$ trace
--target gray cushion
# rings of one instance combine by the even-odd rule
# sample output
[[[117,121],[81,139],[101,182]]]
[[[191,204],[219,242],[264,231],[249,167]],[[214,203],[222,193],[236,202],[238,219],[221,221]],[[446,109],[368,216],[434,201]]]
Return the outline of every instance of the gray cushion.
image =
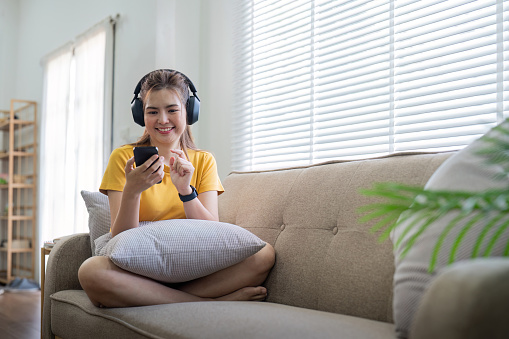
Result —
[[[387,323],[338,314],[318,311],[265,302],[257,302],[227,301],[179,303],[149,306],[124,308],[99,308],[92,305],[84,291],[73,291],[69,290],[56,293],[51,296],[52,311],[52,331],[61,338],[167,338],[254,339],[267,338],[290,339],[327,338],[394,339],[394,324]],[[72,320],[72,326],[68,325]]]
[[[100,192],[89,192],[82,189],[81,194],[85,202],[89,217],[88,223],[90,235],[90,239],[92,254],[93,256],[96,252],[95,247],[95,240],[107,233],[109,233],[111,221],[108,197]]]
[[[140,227],[125,231],[112,238],[102,250],[101,254],[109,257],[116,265],[125,270],[163,282],[174,283],[187,281],[205,276],[240,262],[259,251],[266,243],[250,232],[238,226],[231,224],[211,221],[187,219],[175,219],[140,223]]]
[[[453,244],[462,228],[471,217],[459,223],[449,234],[445,239],[438,256],[436,270],[432,273],[428,272],[431,257],[436,243],[442,232],[459,212],[451,212],[433,223],[423,232],[406,256],[402,259],[401,254],[410,237],[418,231],[418,227],[414,227],[404,238],[401,244],[395,250],[394,300],[393,304],[394,318],[398,338],[407,338],[413,317],[425,290],[436,274],[441,272],[448,265],[449,257]],[[487,166],[484,158],[476,154],[478,150],[487,146],[483,139],[478,139],[466,148],[462,150],[446,161],[440,167],[432,176],[425,187],[430,190],[451,190],[477,192],[509,186],[509,181],[506,177],[504,180],[495,179],[495,175],[503,172],[501,168],[493,165]],[[481,222],[472,227],[466,235],[455,256],[456,261],[470,259],[476,239],[483,230],[485,224]],[[491,256],[501,256],[509,237],[509,229],[506,229],[492,251]],[[416,216],[411,216],[408,220],[400,225],[391,236],[394,243]],[[495,230],[492,228],[485,239],[490,239]],[[485,241],[481,249],[483,254],[488,241]],[[491,130],[491,136],[498,137],[497,133]]]

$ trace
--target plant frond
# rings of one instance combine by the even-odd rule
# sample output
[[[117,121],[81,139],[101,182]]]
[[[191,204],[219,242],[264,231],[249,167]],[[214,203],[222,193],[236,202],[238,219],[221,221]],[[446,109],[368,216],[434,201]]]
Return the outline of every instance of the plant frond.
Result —
[[[484,254],[484,257],[488,257],[491,253],[497,241],[503,233],[509,226],[509,219],[507,219],[500,225],[499,225],[497,230],[493,236],[490,240]],[[504,216],[507,217],[507,215]],[[508,243],[509,245],[509,240]]]
[[[383,211],[391,211],[395,209],[405,210],[409,207],[405,204],[380,203],[365,205],[357,210],[361,213],[368,213],[360,218],[360,222],[366,222],[379,216],[378,214],[383,214]]]
[[[428,270],[429,273],[432,273],[435,268],[436,262],[437,262],[438,254],[446,237],[449,233],[457,224],[461,219],[465,218],[465,217],[467,213],[462,212],[464,213],[460,213],[454,218],[449,223],[444,229],[441,233],[434,247],[430,261],[430,264]]]
[[[504,217],[504,215],[500,214],[498,214],[490,220],[483,228],[477,239],[472,252],[471,258],[475,258],[479,256],[478,254],[480,250],[481,245],[486,235],[490,229]]]
[[[391,228],[391,225],[395,224],[397,221],[400,214],[400,213],[396,211],[389,214],[386,217],[375,224],[370,231],[374,233],[384,228]]]
[[[395,248],[399,248],[399,247],[406,236],[410,230],[417,226],[416,225],[420,224],[422,220],[426,220],[428,217],[430,213],[430,211],[418,211],[420,212],[413,215],[415,218],[412,220],[410,222],[397,239],[394,245]]]
[[[416,241],[425,230],[433,223],[437,220],[442,217],[446,214],[446,213],[445,209],[441,211],[437,211],[429,218],[424,223],[415,234],[412,235],[401,254],[401,256],[403,259]]]
[[[392,231],[402,223],[409,219],[410,217],[410,215],[406,216],[403,216],[400,214],[396,221],[393,224],[386,228],[386,229],[379,237],[378,241],[381,242],[385,241],[390,235]]]
[[[450,264],[454,262],[454,259],[458,249],[463,239],[469,230],[478,222],[485,217],[483,213],[479,213],[476,215],[467,222],[460,231],[456,239],[453,244],[450,252],[449,259],[448,263]]]

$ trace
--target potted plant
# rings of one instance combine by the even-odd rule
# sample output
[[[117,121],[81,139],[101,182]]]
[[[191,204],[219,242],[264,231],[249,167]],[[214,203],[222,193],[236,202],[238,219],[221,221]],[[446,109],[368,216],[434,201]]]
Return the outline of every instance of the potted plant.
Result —
[[[397,227],[405,227],[393,241],[395,249],[402,245],[401,257],[404,257],[427,228],[435,222],[454,210],[458,214],[444,227],[434,247],[429,264],[429,273],[433,272],[436,268],[438,255],[445,239],[452,229],[456,227],[463,227],[458,233],[449,253],[449,264],[456,261],[456,253],[466,234],[474,228],[482,228],[472,249],[471,257],[490,256],[494,245],[500,237],[509,226],[509,187],[504,187],[500,189],[493,189],[477,192],[442,190],[428,190],[423,188],[394,183],[377,183],[370,189],[363,190],[361,194],[382,198],[384,202],[370,204],[361,208],[360,212],[365,215],[360,218],[361,222],[378,220],[371,230],[374,233],[381,233],[379,240],[384,242]],[[477,152],[478,156],[483,157],[487,166],[499,166],[500,170],[499,178],[506,178],[509,174],[509,119],[494,128],[480,139],[487,145]],[[502,255],[509,256],[509,240]],[[401,242],[408,234],[412,234],[406,242]]]

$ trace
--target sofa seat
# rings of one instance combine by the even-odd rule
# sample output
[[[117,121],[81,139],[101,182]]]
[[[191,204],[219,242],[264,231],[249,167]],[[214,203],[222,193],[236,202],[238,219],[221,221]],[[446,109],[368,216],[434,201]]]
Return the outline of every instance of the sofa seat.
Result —
[[[83,290],[64,290],[51,295],[51,327],[55,335],[64,338],[122,337],[127,338],[230,338],[234,339],[265,338],[347,338],[372,339],[394,338],[394,324],[332,313],[266,302],[197,302],[117,309],[106,309],[94,307]],[[223,325],[227,321],[229,326]],[[73,326],[69,325],[71,319]]]

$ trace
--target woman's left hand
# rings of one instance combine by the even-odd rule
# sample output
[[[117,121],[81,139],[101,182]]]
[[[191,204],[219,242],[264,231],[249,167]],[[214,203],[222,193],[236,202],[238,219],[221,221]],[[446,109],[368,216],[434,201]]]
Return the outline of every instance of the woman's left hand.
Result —
[[[191,179],[195,169],[191,162],[187,160],[183,151],[179,150],[170,150],[173,154],[170,158],[169,163],[170,171],[170,175],[172,182],[175,186],[181,195],[189,195],[192,191],[190,185]]]

